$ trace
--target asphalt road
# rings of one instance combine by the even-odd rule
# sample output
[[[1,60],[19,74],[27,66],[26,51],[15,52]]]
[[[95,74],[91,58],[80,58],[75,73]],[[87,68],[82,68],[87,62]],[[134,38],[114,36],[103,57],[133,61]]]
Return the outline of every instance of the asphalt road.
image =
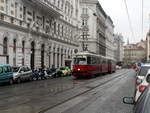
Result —
[[[120,70],[115,73],[106,75],[105,75],[90,79],[83,79],[77,80],[70,77],[59,78],[46,80],[37,81],[26,83],[18,84],[10,86],[0,86],[0,113],[132,113],[132,106],[123,104],[121,99],[125,96],[131,96],[133,95],[134,87],[134,78],[135,72],[132,70]]]

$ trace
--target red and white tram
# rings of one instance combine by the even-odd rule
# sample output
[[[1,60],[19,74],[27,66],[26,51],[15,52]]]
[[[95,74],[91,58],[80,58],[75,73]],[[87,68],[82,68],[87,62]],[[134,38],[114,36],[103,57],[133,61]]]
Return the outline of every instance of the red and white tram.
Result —
[[[111,59],[104,57],[100,55],[92,54],[94,53],[84,52],[80,52],[79,54],[78,52],[74,58],[73,72],[72,75],[76,77],[82,76],[86,77],[102,73],[111,73],[116,71],[116,66],[115,61],[114,61]]]

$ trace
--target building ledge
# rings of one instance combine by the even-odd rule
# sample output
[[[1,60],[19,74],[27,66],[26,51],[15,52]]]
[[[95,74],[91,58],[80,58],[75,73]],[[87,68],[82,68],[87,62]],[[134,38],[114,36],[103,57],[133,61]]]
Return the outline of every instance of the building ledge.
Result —
[[[44,0],[22,0],[24,1],[28,3],[28,4],[35,5],[37,7],[39,7],[46,12],[50,13],[53,17],[57,17],[64,16],[61,14],[61,10],[59,9],[55,6],[51,4],[46,4],[48,3],[44,2]]]

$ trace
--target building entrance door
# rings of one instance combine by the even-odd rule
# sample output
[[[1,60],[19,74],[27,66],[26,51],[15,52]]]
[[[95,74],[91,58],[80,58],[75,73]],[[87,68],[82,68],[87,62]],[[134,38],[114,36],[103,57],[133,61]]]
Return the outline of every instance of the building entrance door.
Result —
[[[30,62],[30,66],[32,70],[34,70],[34,66],[35,58],[34,60],[35,56],[35,44],[33,40],[31,43],[31,55],[30,59],[31,57]]]

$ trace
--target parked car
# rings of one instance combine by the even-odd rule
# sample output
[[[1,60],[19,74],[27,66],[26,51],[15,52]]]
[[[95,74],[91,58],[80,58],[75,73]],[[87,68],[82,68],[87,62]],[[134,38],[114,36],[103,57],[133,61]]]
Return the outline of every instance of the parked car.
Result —
[[[118,65],[116,65],[116,69],[118,70],[122,69],[122,67]]]
[[[18,83],[20,83],[22,81],[28,80],[32,81],[32,71],[29,67],[25,66],[20,66],[22,67],[13,67],[13,72],[14,72],[13,76],[13,80]]]
[[[147,73],[150,68],[150,64],[145,64],[141,66],[135,77],[135,91],[134,95],[136,95],[136,91],[138,90],[138,86],[141,84],[144,79],[144,77],[145,77]],[[137,100],[136,98],[135,100]]]
[[[58,74],[61,74],[61,76],[67,76],[71,75],[71,70],[67,67],[61,67],[59,71],[58,70]]]
[[[150,64],[144,64],[146,65],[142,65],[138,72],[136,76],[136,85],[139,85],[138,81],[141,80],[143,80],[147,73],[148,69],[150,69]]]
[[[13,84],[13,74],[12,67],[9,65],[0,65],[0,83],[6,83],[6,82],[10,84]]]
[[[149,88],[146,88],[137,101],[137,102],[134,101],[134,97],[124,97],[123,99],[123,103],[128,104],[134,105],[133,113],[150,113],[150,106],[149,108],[150,104],[150,86],[147,87]]]
[[[141,83],[137,86],[135,94],[135,101],[137,101],[137,100],[141,94],[145,89],[146,88],[147,88],[150,82],[150,69],[149,69],[146,75],[143,80],[138,79],[140,80],[137,82]]]

